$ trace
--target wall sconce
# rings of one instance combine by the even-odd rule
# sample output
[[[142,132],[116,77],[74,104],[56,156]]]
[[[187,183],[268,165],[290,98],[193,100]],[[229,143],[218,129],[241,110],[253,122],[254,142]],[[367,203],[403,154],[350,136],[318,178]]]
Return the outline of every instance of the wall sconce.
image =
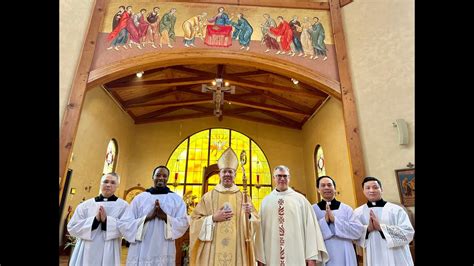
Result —
[[[70,194],[75,195],[76,193],[76,188],[71,188],[70,190]]]
[[[403,119],[395,119],[397,120],[393,123],[393,127],[396,127],[398,131],[399,143],[399,145],[407,145],[408,143],[408,131],[407,122]]]

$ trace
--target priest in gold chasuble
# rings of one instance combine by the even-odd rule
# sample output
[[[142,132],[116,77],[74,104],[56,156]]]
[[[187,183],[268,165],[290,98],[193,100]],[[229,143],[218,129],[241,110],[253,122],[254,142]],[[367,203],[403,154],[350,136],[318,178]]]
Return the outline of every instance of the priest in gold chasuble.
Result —
[[[256,265],[254,250],[254,237],[259,225],[259,218],[251,202],[251,198],[241,192],[234,182],[237,167],[239,162],[236,153],[229,147],[222,155],[218,161],[220,183],[212,190],[203,195],[203,196],[191,215],[190,234],[190,265]],[[247,203],[244,203],[244,196],[247,196]],[[245,219],[249,219],[248,224]]]

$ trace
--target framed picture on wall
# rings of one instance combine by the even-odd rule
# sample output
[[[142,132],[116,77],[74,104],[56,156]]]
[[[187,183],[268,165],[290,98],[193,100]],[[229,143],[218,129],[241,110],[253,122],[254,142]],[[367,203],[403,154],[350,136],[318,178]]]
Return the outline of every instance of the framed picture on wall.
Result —
[[[411,207],[414,206],[415,198],[415,169],[413,168],[409,168],[407,169],[401,169],[395,170],[396,178],[397,178],[397,182],[402,204],[407,207]]]

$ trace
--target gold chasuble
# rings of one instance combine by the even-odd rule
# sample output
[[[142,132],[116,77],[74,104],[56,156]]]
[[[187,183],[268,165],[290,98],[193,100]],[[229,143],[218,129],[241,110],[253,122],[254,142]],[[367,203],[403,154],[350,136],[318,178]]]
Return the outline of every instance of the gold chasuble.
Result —
[[[215,228],[216,233],[215,238],[215,242],[217,243],[216,248],[214,259],[214,265],[236,265],[235,257],[236,249],[236,238],[237,240],[236,223],[237,217],[235,214],[229,221],[225,221],[218,223],[216,223]],[[222,193],[218,195],[218,202],[217,206],[225,206],[225,208],[229,208],[233,211],[237,210],[237,206],[236,199],[235,195],[228,193]]]
[[[251,214],[250,225],[250,241],[245,241],[246,232],[245,213],[242,207],[243,201],[243,194],[235,184],[228,189],[219,184],[213,190],[206,193],[196,207],[191,215],[190,232],[190,265],[200,265],[205,266],[209,265],[224,266],[229,265],[233,266],[238,265],[256,265],[254,250],[254,237],[259,225],[259,218],[254,208]],[[212,222],[212,215],[223,206],[229,206],[235,214],[230,221],[216,222]],[[247,201],[251,202],[250,196]]]

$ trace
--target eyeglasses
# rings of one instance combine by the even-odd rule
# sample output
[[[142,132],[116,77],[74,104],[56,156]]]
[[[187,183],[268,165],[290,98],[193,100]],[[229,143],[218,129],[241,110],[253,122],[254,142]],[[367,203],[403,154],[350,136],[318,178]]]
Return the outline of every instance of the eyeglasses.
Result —
[[[281,178],[287,178],[290,176],[286,174],[281,175],[283,174],[278,174],[273,176],[276,176],[274,177]]]

